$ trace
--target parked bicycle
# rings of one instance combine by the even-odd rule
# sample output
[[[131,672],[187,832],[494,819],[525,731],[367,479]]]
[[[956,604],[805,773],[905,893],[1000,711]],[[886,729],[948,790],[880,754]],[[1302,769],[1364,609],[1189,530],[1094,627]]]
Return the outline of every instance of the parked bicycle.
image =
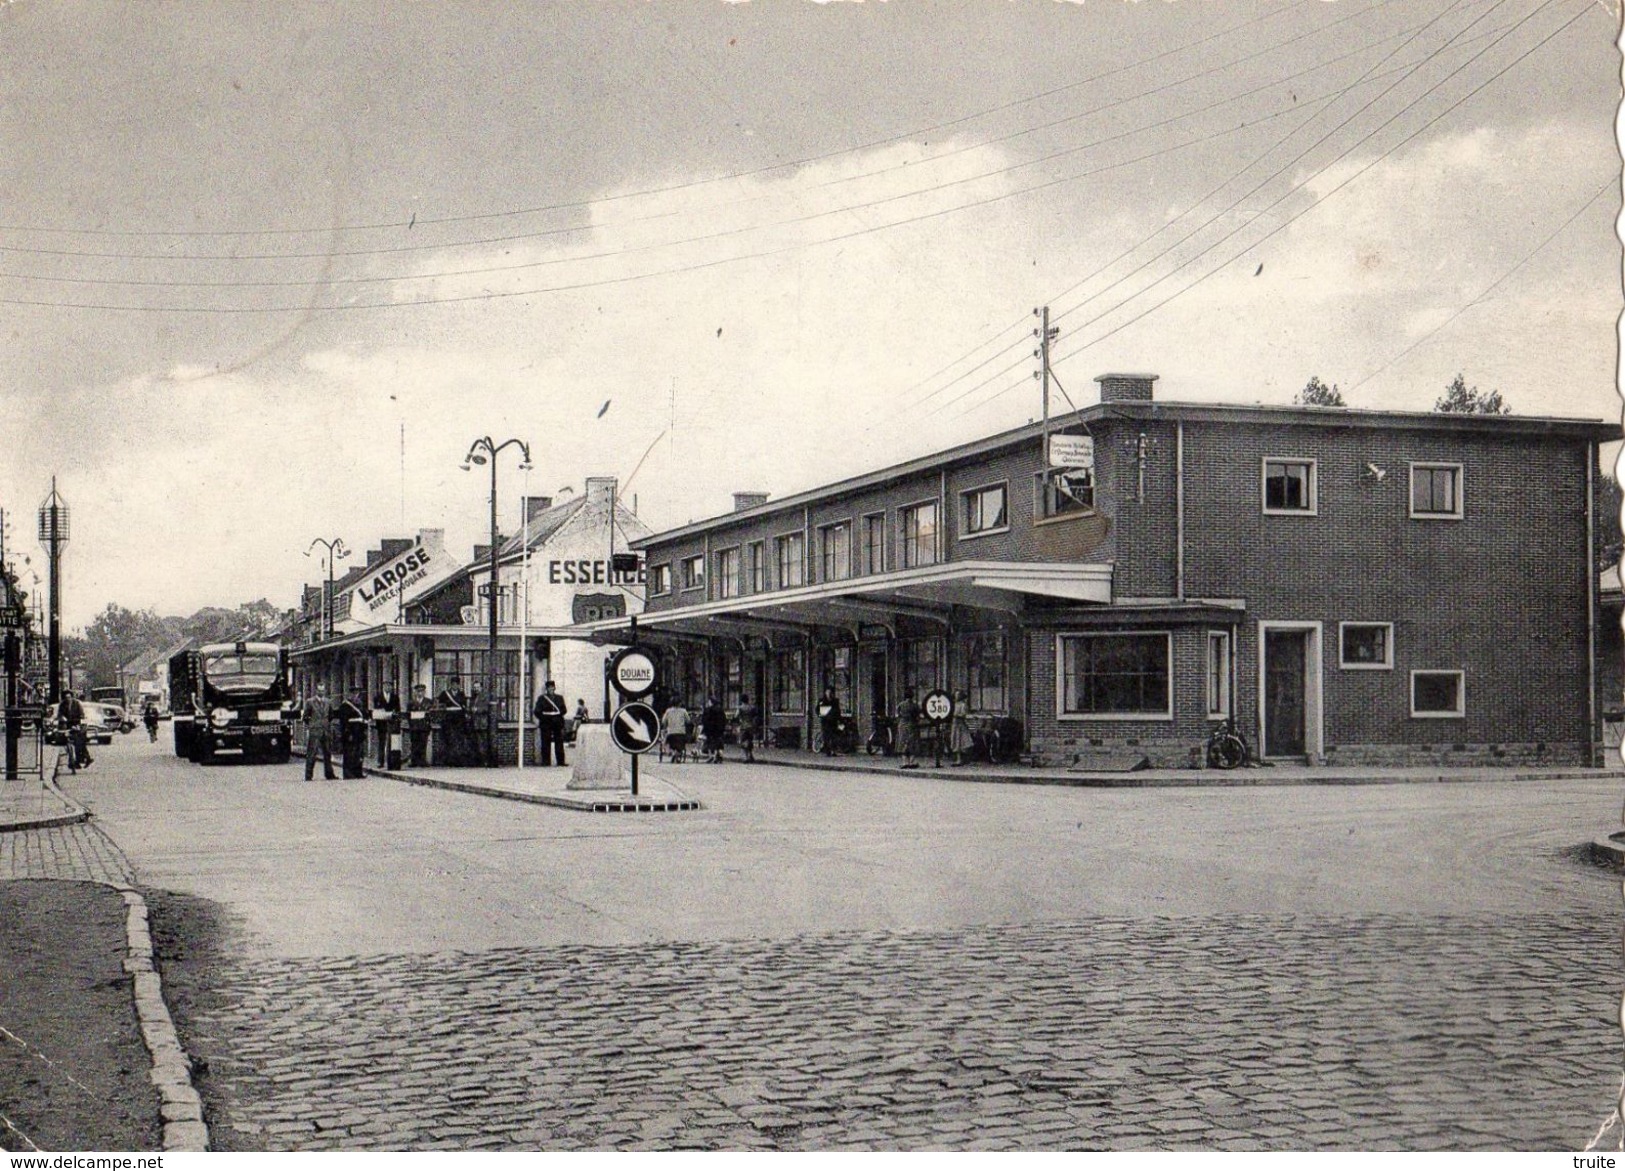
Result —
[[[1245,766],[1251,759],[1251,752],[1246,740],[1236,728],[1233,715],[1214,728],[1209,736],[1206,747],[1206,755],[1208,766],[1216,769],[1227,770]]]

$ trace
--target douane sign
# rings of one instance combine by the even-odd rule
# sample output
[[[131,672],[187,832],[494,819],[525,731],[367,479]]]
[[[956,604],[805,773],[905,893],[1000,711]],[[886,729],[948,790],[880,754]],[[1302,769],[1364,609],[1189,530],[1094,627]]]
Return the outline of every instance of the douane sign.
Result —
[[[610,660],[609,669],[611,683],[620,694],[629,699],[641,698],[655,689],[655,665],[651,656],[640,648],[630,647],[619,652]]]

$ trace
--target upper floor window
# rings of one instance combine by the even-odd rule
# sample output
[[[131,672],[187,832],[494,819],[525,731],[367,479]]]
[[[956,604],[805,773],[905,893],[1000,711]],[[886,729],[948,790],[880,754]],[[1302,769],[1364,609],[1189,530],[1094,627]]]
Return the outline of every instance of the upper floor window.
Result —
[[[902,515],[903,568],[911,568],[936,564],[938,560],[937,542],[938,532],[938,506],[936,501],[930,501],[904,509]]]
[[[1316,464],[1315,460],[1266,458],[1263,462],[1263,510],[1267,513],[1312,514],[1317,512]]]
[[[700,589],[705,586],[705,559],[703,555],[696,555],[684,559],[681,564],[682,572],[682,589],[686,591]]]
[[[1340,666],[1347,669],[1391,669],[1393,665],[1393,627],[1392,623],[1346,622],[1340,625]]]
[[[720,550],[716,555],[717,563],[717,597],[725,599],[736,596],[739,591],[740,573],[740,551],[738,547]]]
[[[763,543],[759,541],[746,546],[745,587],[749,593],[762,593],[765,589],[765,559]]]
[[[820,531],[821,547],[821,581],[831,581],[851,578],[851,526],[849,521],[823,527]]]
[[[886,533],[885,528],[886,518],[884,513],[868,515],[864,519],[864,573],[869,574],[877,574],[885,572],[886,567],[885,546]]]
[[[1053,468],[1038,474],[1035,482],[1037,497],[1037,514],[1043,519],[1092,511],[1095,506],[1095,481],[1093,468]]]
[[[1007,491],[1004,483],[970,490],[961,494],[962,508],[961,536],[973,536],[1008,529]]]
[[[1413,518],[1458,519],[1463,517],[1462,482],[1462,464],[1411,463],[1410,467],[1411,485],[1411,505],[1410,514]]]
[[[792,533],[775,538],[775,547],[778,588],[785,588],[803,585],[805,580],[805,542],[803,533]]]
[[[659,595],[671,593],[671,564],[660,564],[649,567],[648,589],[651,595]]]

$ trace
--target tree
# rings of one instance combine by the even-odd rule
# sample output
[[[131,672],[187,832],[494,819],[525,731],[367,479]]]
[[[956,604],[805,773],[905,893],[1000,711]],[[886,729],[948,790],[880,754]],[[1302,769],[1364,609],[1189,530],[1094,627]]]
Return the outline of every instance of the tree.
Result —
[[[1435,402],[1434,411],[1442,413],[1501,415],[1511,414],[1510,408],[1504,401],[1499,391],[1482,392],[1476,387],[1468,387],[1462,373],[1458,373],[1443,396]]]
[[[117,686],[121,668],[144,652],[167,645],[171,640],[171,629],[151,609],[136,612],[110,602],[86,628],[76,652],[85,669],[84,683],[89,686]]]
[[[1621,509],[1625,494],[1619,481],[1604,471],[1596,480],[1595,526],[1597,565],[1598,570],[1609,568],[1620,562],[1622,550],[1621,521]]]
[[[1302,405],[1333,407],[1343,407],[1347,406],[1338,386],[1334,383],[1330,388],[1316,375],[1312,375],[1303,389],[1297,393],[1294,399],[1295,404]]]

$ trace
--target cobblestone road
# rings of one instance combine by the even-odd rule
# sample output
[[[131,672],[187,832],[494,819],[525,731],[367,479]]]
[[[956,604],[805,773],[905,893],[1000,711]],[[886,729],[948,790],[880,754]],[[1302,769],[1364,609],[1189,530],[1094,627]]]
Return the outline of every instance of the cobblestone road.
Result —
[[[132,882],[130,866],[120,850],[95,826],[86,822],[53,828],[0,833],[0,881],[14,879],[59,879],[97,882],[117,886],[127,886]]]
[[[471,1148],[1578,1149],[1609,1111],[1618,1076],[1618,979],[1611,925],[1528,920],[1286,916],[1147,920],[618,947],[550,947],[425,955],[229,962],[220,977],[218,1005],[192,1022],[191,1050],[207,1060],[217,1143],[246,1149]]]

